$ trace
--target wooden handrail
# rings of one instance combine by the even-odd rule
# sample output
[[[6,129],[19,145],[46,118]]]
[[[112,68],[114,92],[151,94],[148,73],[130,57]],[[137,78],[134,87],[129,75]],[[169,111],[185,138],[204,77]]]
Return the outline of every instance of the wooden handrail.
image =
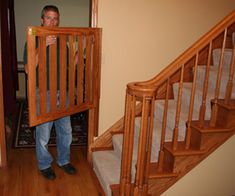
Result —
[[[218,35],[224,31],[224,29],[228,27],[234,23],[235,19],[235,11],[233,11],[216,25],[208,32],[197,41],[190,47],[171,63],[165,68],[157,75],[153,78],[149,80],[140,82],[133,82],[128,84],[128,89],[138,89],[143,91],[146,89],[143,87],[150,88],[149,85],[151,86],[151,84],[156,87],[160,85],[161,85],[162,81],[164,81],[178,70],[179,70],[181,65],[185,62],[189,60],[197,51],[202,49],[207,45],[210,40],[214,40]]]

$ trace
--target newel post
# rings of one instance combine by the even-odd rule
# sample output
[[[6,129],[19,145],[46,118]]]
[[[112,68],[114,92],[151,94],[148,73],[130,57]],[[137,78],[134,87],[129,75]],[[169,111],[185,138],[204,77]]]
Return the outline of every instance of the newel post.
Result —
[[[148,178],[150,162],[152,141],[153,125],[154,106],[155,100],[155,94],[156,90],[148,87],[149,86],[138,86],[132,83],[127,86],[126,97],[125,109],[124,124],[124,132],[122,158],[121,168],[120,189],[120,195],[126,196],[131,195],[147,195],[148,189]],[[134,146],[135,124],[135,118],[137,113],[136,106],[141,102],[141,123],[139,132],[138,147],[137,163],[132,163],[133,151]],[[133,168],[136,168],[136,172],[132,172]]]
[[[132,157],[133,152],[134,134],[134,127],[135,111],[135,107],[136,101],[134,96],[128,93],[128,89],[126,95],[125,111],[124,122],[124,132],[123,141],[121,169],[120,186],[120,195],[124,196],[125,195],[131,195],[131,177]]]

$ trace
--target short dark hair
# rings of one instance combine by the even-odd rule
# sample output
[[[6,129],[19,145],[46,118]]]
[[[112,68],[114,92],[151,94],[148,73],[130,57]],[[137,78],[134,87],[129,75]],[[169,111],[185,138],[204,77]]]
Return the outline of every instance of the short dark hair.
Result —
[[[59,11],[58,7],[57,7],[54,5],[47,5],[42,9],[41,14],[41,18],[44,18],[45,12],[50,11],[56,12],[59,16]]]

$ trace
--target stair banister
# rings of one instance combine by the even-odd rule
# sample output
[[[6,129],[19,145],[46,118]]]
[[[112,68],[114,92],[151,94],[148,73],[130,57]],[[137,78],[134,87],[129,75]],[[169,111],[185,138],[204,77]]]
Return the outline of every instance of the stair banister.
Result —
[[[234,11],[200,39],[156,76],[147,81],[128,83],[126,91],[125,113],[123,117],[96,140],[93,143],[92,150],[97,151],[104,149],[113,151],[107,153],[108,159],[112,160],[113,156],[118,160],[120,156],[120,151],[122,148],[122,155],[120,177],[115,177],[113,184],[109,182],[105,172],[100,181],[106,184],[101,184],[106,193],[110,194],[107,184],[110,185],[113,196],[120,195],[126,196],[133,195],[159,195],[188,172],[200,161],[210,154],[217,147],[211,141],[217,138],[221,143],[234,126],[234,94],[233,89],[235,62],[235,53],[234,49],[230,68],[227,61],[223,62],[223,57],[230,57],[230,48],[228,53],[227,49],[232,47],[231,36],[235,29],[235,11]],[[103,153],[94,153],[94,169],[96,173],[103,169],[101,158]],[[211,111],[210,101],[212,99],[213,111],[212,119],[210,120]],[[119,170],[120,165],[109,162]],[[225,83],[225,76],[229,75],[228,84]],[[225,94],[227,98],[225,101],[219,98]],[[224,67],[224,63],[226,63],[226,73],[221,71]],[[211,127],[209,123],[216,124],[216,127]],[[220,60],[214,56],[218,57],[218,51],[221,56]],[[220,130],[220,126],[225,126],[225,129]],[[121,138],[124,144],[120,147]],[[123,132],[123,139],[121,135],[115,135]],[[216,99],[214,100],[214,94],[216,94]],[[220,91],[220,86],[224,88]],[[213,135],[212,140],[209,136]],[[151,146],[152,141],[154,146]],[[218,107],[218,113],[216,107]]]

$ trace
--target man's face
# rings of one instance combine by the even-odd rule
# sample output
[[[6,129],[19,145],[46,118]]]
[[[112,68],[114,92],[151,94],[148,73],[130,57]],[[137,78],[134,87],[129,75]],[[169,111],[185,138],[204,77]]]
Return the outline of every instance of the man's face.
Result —
[[[42,17],[41,22],[42,26],[53,27],[57,27],[59,24],[59,17],[58,13],[57,13],[53,11],[46,11],[43,18]]]

